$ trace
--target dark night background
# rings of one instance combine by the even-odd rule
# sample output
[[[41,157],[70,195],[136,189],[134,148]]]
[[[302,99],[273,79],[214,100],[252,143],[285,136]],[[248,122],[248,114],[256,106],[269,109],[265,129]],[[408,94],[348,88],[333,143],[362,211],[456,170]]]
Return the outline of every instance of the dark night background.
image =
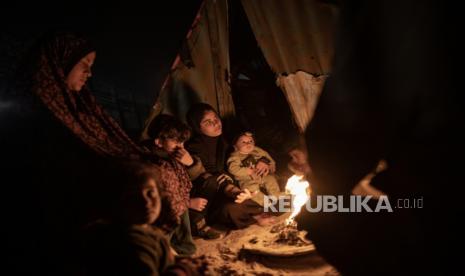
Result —
[[[97,4],[93,1],[77,1],[73,2],[63,1],[57,3],[40,1],[33,3],[18,2],[6,4],[1,10],[1,19],[2,30],[1,34],[0,87],[2,94],[6,90],[18,63],[38,36],[44,33],[57,30],[62,31],[68,30],[81,32],[89,36],[97,46],[97,56],[90,85],[97,98],[112,116],[132,135],[137,135],[150,108],[154,101],[187,32],[201,4],[201,0],[180,1],[151,2],[147,1],[117,1]]]
[[[97,57],[93,70],[93,76],[89,85],[96,98],[132,137],[137,136],[149,109],[153,103],[187,32],[200,6],[201,0],[160,2],[123,1],[98,4],[92,1],[30,2],[22,1],[3,3],[0,9],[0,77],[1,145],[0,155],[2,155],[1,172],[2,195],[8,195],[2,201],[2,225],[11,225],[4,235],[3,250],[7,267],[0,268],[1,272],[22,271],[38,274],[39,266],[60,270],[61,263],[71,259],[67,257],[74,249],[67,243],[71,240],[63,236],[60,229],[80,220],[70,214],[69,201],[73,201],[76,196],[86,194],[73,184],[77,179],[70,174],[74,171],[83,171],[93,166],[84,161],[76,166],[59,158],[70,160],[79,155],[81,148],[65,149],[71,137],[56,143],[48,127],[42,126],[35,130],[33,125],[24,124],[5,116],[14,104],[9,95],[12,89],[18,67],[38,38],[43,34],[54,31],[77,31],[89,35],[97,47]],[[67,164],[56,170],[56,175],[60,175],[61,181],[39,179],[35,173],[50,164]],[[43,194],[62,200],[61,204],[53,201],[61,218],[70,218],[58,221],[51,226],[44,226],[52,221],[48,207],[49,198]],[[16,129],[26,129],[27,140],[19,139],[16,135],[12,135],[15,146],[9,146],[5,133],[16,133]],[[62,157],[47,153],[42,155],[31,149],[53,149],[53,153],[62,153]],[[60,260],[48,259],[52,256],[65,256]],[[51,237],[56,237],[52,243],[47,242]],[[87,205],[78,199],[79,205]],[[55,250],[61,243],[62,249]],[[54,186],[49,183],[59,184]]]
[[[58,3],[39,1],[35,3],[17,2],[4,3],[0,11],[0,22],[2,29],[0,36],[0,111],[8,108],[8,102],[2,101],[3,95],[8,89],[18,63],[38,36],[46,32],[56,30],[72,30],[84,32],[92,38],[97,48],[97,57],[91,82],[91,89],[105,108],[122,126],[133,137],[137,135],[150,108],[154,101],[202,1],[198,0],[176,1],[123,1],[100,4],[86,0],[70,2],[63,1]],[[462,205],[463,187],[463,134],[459,135],[463,126],[463,119],[456,116],[454,121],[446,121],[452,115],[463,115],[463,95],[461,87],[461,75],[455,68],[462,50],[455,42],[461,15],[451,13],[446,7],[447,12],[441,18],[438,45],[425,44],[424,49],[434,49],[436,56],[424,62],[426,69],[413,66],[416,71],[406,71],[407,65],[401,63],[405,78],[398,73],[397,84],[411,81],[423,90],[412,91],[420,97],[432,96],[425,101],[432,106],[420,107],[425,110],[423,115],[434,114],[434,100],[443,104],[439,109],[444,116],[444,127],[427,125],[422,125],[428,144],[420,144],[422,151],[420,155],[407,154],[410,144],[398,151],[400,161],[406,155],[412,163],[417,161],[417,177],[423,181],[413,182],[432,196],[427,199],[430,208],[424,218],[427,223],[424,231],[429,243],[424,247],[428,249],[439,245],[440,250],[434,252],[443,255],[451,269],[459,266],[458,255],[449,246],[453,246],[460,250],[458,237],[464,237],[459,224],[463,217]],[[376,77],[385,76],[370,68],[391,69],[397,60],[383,63],[369,56],[354,64],[368,75],[367,79],[376,82]],[[20,201],[28,208],[17,217],[30,219],[39,216],[37,210],[29,209],[37,196],[30,190],[37,189],[37,181],[21,186]],[[29,240],[33,239],[34,224],[28,226],[32,229],[20,229],[11,222],[18,237],[24,238],[24,248],[29,249]],[[394,55],[396,48],[384,45],[376,45],[385,52],[370,52],[374,57]],[[346,36],[360,42],[372,41],[372,36],[364,36],[362,40],[349,31]],[[395,38],[400,33],[394,24],[387,27]],[[434,263],[426,257],[424,271],[440,262]],[[403,174],[399,175],[400,182],[410,184]],[[20,149],[17,158],[29,160]],[[401,48],[400,53],[412,53],[416,51]],[[351,72],[344,71],[343,77],[352,78]],[[412,30],[412,34],[422,37],[422,32]],[[435,130],[445,128],[443,133],[429,133]],[[392,5],[392,14],[399,10],[398,6]],[[378,102],[375,94],[367,100]],[[399,144],[404,145],[404,137],[399,137]],[[399,192],[410,188],[398,186]],[[231,42],[238,41],[232,33]],[[338,135],[330,135],[336,139],[343,140]],[[353,22],[359,22],[355,12]],[[392,18],[395,23],[403,18]],[[75,191],[71,185],[66,191]],[[418,5],[412,2],[413,11]],[[426,155],[430,150],[436,155]],[[2,210],[12,210],[11,205]],[[7,191],[5,200],[11,197]],[[404,115],[399,110],[399,119]],[[424,27],[420,21],[416,26]],[[407,45],[396,41],[396,45]],[[431,5],[431,11],[438,7]],[[379,230],[377,223],[373,229]],[[337,232],[343,227],[335,227]],[[435,37],[426,35],[429,40]],[[446,221],[447,214],[452,218]],[[31,142],[37,143],[32,136]],[[454,97],[446,95],[452,92]],[[2,218],[8,224],[8,218]],[[231,52],[232,57],[238,54]],[[406,13],[404,20],[408,22]],[[26,174],[19,177],[27,178]],[[243,47],[249,47],[245,42]],[[348,146],[347,151],[353,150]],[[382,109],[375,105],[377,110]]]

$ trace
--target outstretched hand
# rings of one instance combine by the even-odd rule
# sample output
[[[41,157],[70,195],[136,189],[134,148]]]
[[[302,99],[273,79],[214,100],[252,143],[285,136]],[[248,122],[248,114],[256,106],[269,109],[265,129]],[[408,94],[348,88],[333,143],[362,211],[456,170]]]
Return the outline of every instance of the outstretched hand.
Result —
[[[208,202],[208,200],[204,198],[191,198],[189,204],[189,208],[194,210],[199,211],[199,212],[204,210]]]
[[[250,199],[258,193],[258,191],[255,191],[251,193],[248,189],[244,189],[241,193],[237,195],[235,202],[235,203],[239,203],[239,204],[243,202],[248,199]]]

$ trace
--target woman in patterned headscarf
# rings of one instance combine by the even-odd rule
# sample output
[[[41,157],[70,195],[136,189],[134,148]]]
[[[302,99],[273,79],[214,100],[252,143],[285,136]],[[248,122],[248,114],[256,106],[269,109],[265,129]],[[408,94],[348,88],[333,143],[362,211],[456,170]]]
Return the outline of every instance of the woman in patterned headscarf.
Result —
[[[29,182],[38,184],[39,203],[44,221],[39,221],[42,238],[50,253],[40,255],[50,258],[46,261],[68,265],[60,258],[73,259],[62,252],[68,251],[62,246],[71,247],[64,242],[69,238],[71,232],[89,221],[108,215],[110,205],[104,200],[109,192],[104,189],[111,189],[112,185],[105,185],[109,180],[104,176],[115,172],[109,171],[106,165],[110,159],[147,159],[160,169],[159,187],[179,187],[177,171],[165,160],[150,155],[150,151],[135,144],[118,125],[97,103],[86,83],[91,74],[91,69],[96,56],[95,49],[86,38],[73,34],[56,34],[45,39],[38,48],[38,58],[32,71],[32,82],[30,86],[37,103],[31,117],[33,122],[28,122],[26,134],[30,149],[25,151],[31,156],[27,169],[32,168],[34,180]],[[179,216],[172,216],[173,224],[180,224]],[[183,206],[175,206],[175,214],[181,213]],[[161,188],[161,196],[165,198],[167,191]],[[172,214],[162,210],[164,216]],[[186,184],[191,185],[188,178]],[[171,199],[177,195],[169,195]]]
[[[6,135],[2,135],[1,145],[7,149],[1,152],[8,161],[6,167],[7,179],[17,179],[4,186],[4,191],[8,196],[8,205],[12,214],[11,222],[17,225],[27,224],[15,231],[11,247],[22,252],[31,252],[31,262],[37,259],[36,267],[50,273],[52,269],[60,274],[70,274],[65,270],[76,265],[71,260],[77,260],[73,253],[77,248],[77,244],[73,243],[80,227],[86,223],[105,214],[109,205],[103,200],[106,194],[102,170],[109,158],[131,159],[145,154],[143,149],[135,144],[109,115],[99,106],[86,83],[91,74],[91,68],[96,55],[95,49],[88,40],[79,35],[64,33],[56,33],[51,36],[46,36],[34,49],[23,72],[25,76],[20,78],[16,90],[18,95],[15,99],[17,108],[12,108],[9,114],[2,114],[2,118],[7,124],[2,127]],[[33,232],[20,229],[30,229],[33,225]]]
[[[57,118],[81,140],[88,146],[98,153],[111,156],[126,157],[139,154],[144,151],[134,143],[108,114],[98,105],[86,84],[87,79],[91,76],[91,68],[96,56],[95,49],[87,39],[73,34],[57,34],[52,39],[48,39],[40,46],[40,55],[36,72],[33,77],[33,83],[32,90],[52,113]]]

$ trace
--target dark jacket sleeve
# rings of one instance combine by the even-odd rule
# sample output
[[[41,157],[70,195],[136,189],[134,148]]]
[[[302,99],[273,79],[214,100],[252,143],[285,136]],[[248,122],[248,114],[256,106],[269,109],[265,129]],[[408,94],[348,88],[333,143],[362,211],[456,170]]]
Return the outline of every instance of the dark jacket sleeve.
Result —
[[[194,162],[191,166],[186,167],[188,173],[191,180],[192,181],[196,180],[197,178],[206,172],[206,171],[199,157],[195,155],[192,155]]]
[[[127,251],[125,252],[127,261],[125,269],[132,275],[163,275],[163,273],[168,267],[174,263],[174,258],[171,254],[168,241],[163,234],[159,230],[145,229],[138,229],[138,227],[131,230],[128,236]]]

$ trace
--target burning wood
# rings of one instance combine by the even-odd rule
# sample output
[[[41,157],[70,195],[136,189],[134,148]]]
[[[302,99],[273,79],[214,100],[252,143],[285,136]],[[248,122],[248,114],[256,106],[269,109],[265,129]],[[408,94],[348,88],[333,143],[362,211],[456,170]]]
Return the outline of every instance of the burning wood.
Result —
[[[315,250],[313,243],[305,238],[306,231],[298,231],[297,224],[294,219],[296,215],[300,212],[301,207],[306,203],[309,198],[309,182],[305,181],[302,176],[293,175],[287,182],[286,187],[286,192],[292,196],[292,212],[286,219],[286,216],[280,216],[279,223],[265,230],[262,235],[258,235],[251,238],[250,237],[247,243],[243,245],[243,249],[254,254],[283,257],[286,256],[296,256],[306,254]]]
[[[264,255],[277,257],[296,256],[307,254],[315,250],[313,243],[305,238],[306,231],[298,231],[296,223],[286,224],[286,217],[280,217],[280,223],[266,229],[262,228],[263,229],[261,233],[248,238],[243,245],[243,249],[252,254]]]
[[[270,233],[276,233],[278,234],[274,242],[278,244],[282,244],[300,247],[300,246],[304,246],[312,243],[305,241],[301,238],[301,234],[297,229],[297,225],[294,221],[290,224],[280,224],[273,227],[270,231]]]

